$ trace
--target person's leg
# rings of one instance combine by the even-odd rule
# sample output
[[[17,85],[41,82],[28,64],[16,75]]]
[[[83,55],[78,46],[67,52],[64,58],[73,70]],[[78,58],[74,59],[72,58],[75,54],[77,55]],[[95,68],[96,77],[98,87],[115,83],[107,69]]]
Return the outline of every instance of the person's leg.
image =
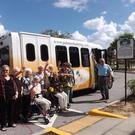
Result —
[[[67,95],[68,96],[68,100],[67,103],[69,104],[70,92],[70,91],[69,87],[64,87],[64,91]]]
[[[1,129],[2,131],[6,131],[6,127],[5,129],[6,123],[6,105],[7,107],[6,102],[3,98],[0,98],[0,111],[1,121],[0,119]]]
[[[35,98],[35,100],[36,104],[40,105],[43,111],[42,113],[45,115],[46,115],[47,111],[50,109],[51,103],[50,101],[42,97],[37,97],[39,98]]]
[[[62,94],[64,101],[64,107],[66,110],[68,103],[68,96],[67,95],[64,91],[60,94]]]
[[[105,98],[104,85],[104,78],[103,77],[99,77],[98,80],[99,87],[102,97],[102,99],[106,99]]]
[[[30,102],[31,100],[30,95],[26,95],[24,96],[23,96],[22,100],[23,106],[22,110],[23,109],[22,113],[24,118],[24,121],[27,122],[28,120],[28,115],[30,107]]]
[[[15,101],[15,111],[16,111],[14,116],[15,118],[15,122],[18,122],[20,119],[20,115],[22,111],[22,101],[21,97],[17,97],[19,98]]]
[[[69,103],[70,103],[74,102],[72,101],[73,93],[72,86],[70,89],[69,99]]]
[[[109,93],[108,84],[108,80],[107,79],[109,78],[105,78],[105,85],[104,83],[105,95],[107,101],[109,98]]]
[[[8,126],[15,127],[16,126],[15,123],[14,115],[15,113],[15,100],[10,99],[8,102],[8,109],[7,113],[8,117]]]
[[[58,99],[60,106],[61,109],[64,109],[65,107],[63,95],[60,93],[58,93],[54,95],[58,98]]]
[[[25,116],[25,111],[26,99],[24,95],[22,97],[22,114],[24,118]]]

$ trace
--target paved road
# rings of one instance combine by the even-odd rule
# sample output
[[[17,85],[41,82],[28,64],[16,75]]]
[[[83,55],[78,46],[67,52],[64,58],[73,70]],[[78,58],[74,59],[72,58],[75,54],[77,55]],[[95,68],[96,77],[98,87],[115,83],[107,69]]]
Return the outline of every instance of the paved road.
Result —
[[[33,117],[35,118],[31,120],[31,123],[27,124],[18,124],[16,128],[7,128],[9,129],[5,132],[4,133],[0,131],[0,135],[27,135],[32,134],[39,131],[43,130],[43,128],[51,127],[51,126],[55,127],[59,127],[80,118],[85,116],[85,114],[84,113],[89,111],[93,108],[98,108],[106,106],[109,103],[99,102],[101,101],[97,100],[101,98],[100,92],[98,90],[97,93],[93,93],[77,97],[73,98],[74,102],[71,107],[71,109],[67,112],[62,112],[64,113],[54,115],[54,117],[50,119],[51,123],[47,125],[44,125],[43,121],[42,116],[37,116],[38,119],[34,119],[37,117]],[[113,74],[115,75],[115,79],[113,88],[110,91],[110,99],[109,101],[110,103],[123,97],[124,97],[124,73],[120,73],[116,72]],[[130,79],[135,78],[135,74],[133,74],[129,73],[127,78]],[[128,92],[129,94],[129,91]]]

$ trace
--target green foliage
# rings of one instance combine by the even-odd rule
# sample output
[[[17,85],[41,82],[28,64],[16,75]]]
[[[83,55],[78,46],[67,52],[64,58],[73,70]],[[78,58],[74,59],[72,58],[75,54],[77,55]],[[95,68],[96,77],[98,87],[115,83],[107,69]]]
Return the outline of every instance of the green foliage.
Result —
[[[63,38],[67,38],[67,39],[71,38],[71,34],[67,32],[62,33],[58,31],[50,29],[47,30],[40,33],[43,33],[41,34],[49,35],[53,37]]]
[[[129,80],[127,84],[129,89],[130,89],[130,90],[133,96],[134,95],[135,97],[135,79],[131,79],[133,80]]]
[[[131,33],[125,32],[125,33],[120,35],[119,38],[126,38],[130,39],[134,38],[134,35]]]
[[[132,33],[126,32],[120,35],[116,38],[114,39],[112,43],[111,43],[109,48],[113,49],[112,50],[117,48],[117,41],[121,38],[123,38],[134,39],[134,35]]]

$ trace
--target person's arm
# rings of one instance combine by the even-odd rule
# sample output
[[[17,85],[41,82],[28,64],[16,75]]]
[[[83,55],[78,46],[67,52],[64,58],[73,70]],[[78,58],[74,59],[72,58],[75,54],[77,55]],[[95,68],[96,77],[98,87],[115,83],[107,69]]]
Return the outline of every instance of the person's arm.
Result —
[[[94,65],[97,65],[98,64],[95,58],[94,54],[92,54],[92,59],[94,63]]]
[[[49,64],[48,61],[45,63],[44,70],[44,72]]]
[[[112,78],[112,70],[110,66],[108,64],[108,74],[110,81]]]
[[[25,71],[25,67],[22,67],[20,71],[15,74],[14,77],[18,76],[19,75]]]
[[[36,87],[31,85],[30,88],[30,93],[31,99],[33,99],[35,95],[35,91],[34,87]]]
[[[58,61],[58,70],[60,70],[61,65],[61,61]]]
[[[13,84],[13,87],[15,94],[13,97],[13,99],[17,99],[18,97],[18,89],[15,81],[13,77],[10,76],[11,79]]]
[[[60,75],[62,76],[73,77],[73,75],[68,73],[61,73]]]

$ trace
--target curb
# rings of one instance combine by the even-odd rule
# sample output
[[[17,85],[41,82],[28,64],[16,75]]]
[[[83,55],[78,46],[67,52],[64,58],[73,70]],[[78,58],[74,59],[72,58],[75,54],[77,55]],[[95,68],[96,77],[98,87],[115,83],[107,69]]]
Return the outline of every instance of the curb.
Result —
[[[122,115],[115,114],[107,112],[101,111],[98,109],[92,109],[89,113],[88,111],[88,115],[101,116],[111,117],[116,118],[124,119],[128,119],[129,118]]]
[[[55,133],[59,135],[71,135],[71,134],[61,130],[56,128],[50,127],[52,128],[47,128],[46,130],[47,132],[51,132]]]
[[[116,100],[110,103],[104,107],[99,108],[95,108],[91,110],[88,112],[87,111],[87,115],[101,116],[111,117],[116,118],[124,119],[128,119],[128,117],[121,115],[115,114],[108,112],[100,111],[101,109],[105,109],[104,108],[119,102],[125,99],[124,98],[123,96],[122,98],[121,98],[118,100]],[[129,94],[128,96],[130,96]],[[128,97],[127,96],[127,98],[128,98]]]
[[[122,73],[126,72],[123,70],[112,70],[115,72]],[[128,74],[135,74],[135,71],[127,71]]]

